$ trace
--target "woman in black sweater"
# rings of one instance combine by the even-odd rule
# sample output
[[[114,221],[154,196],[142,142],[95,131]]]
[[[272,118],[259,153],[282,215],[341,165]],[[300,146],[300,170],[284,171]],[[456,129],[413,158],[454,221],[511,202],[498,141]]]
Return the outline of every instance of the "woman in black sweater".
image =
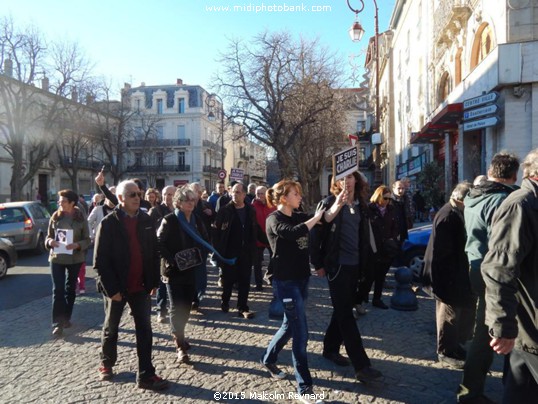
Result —
[[[306,351],[308,338],[305,304],[310,274],[309,257],[309,231],[322,217],[324,210],[319,209],[311,219],[303,213],[296,212],[300,205],[302,197],[302,189],[299,183],[291,180],[282,180],[267,191],[267,203],[269,207],[276,206],[277,210],[268,216],[266,230],[268,239],[272,250],[273,280],[277,296],[284,306],[284,318],[281,327],[273,337],[266,351],[262,357],[261,362],[273,377],[282,379],[287,376],[276,365],[278,354],[291,338],[293,339],[292,349],[293,361],[299,394],[313,394],[312,379],[309,371]]]

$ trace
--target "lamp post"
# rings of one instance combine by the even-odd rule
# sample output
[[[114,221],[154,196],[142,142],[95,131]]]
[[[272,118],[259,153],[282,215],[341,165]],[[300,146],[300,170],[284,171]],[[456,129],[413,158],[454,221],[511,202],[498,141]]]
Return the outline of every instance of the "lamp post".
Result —
[[[375,7],[375,35],[374,39],[375,55],[375,95],[375,123],[376,131],[379,131],[379,59],[379,45],[378,8],[376,0],[372,0]],[[350,4],[350,0],[347,0],[347,5],[356,15],[355,21],[349,30],[350,39],[354,42],[360,42],[365,31],[359,21],[358,14],[363,11],[365,6],[363,0],[358,0],[361,4],[360,8],[355,9]]]
[[[375,8],[375,34],[374,41],[375,81],[375,130],[380,133],[380,121],[379,90],[379,37],[378,14],[378,6],[376,0],[372,0]],[[364,10],[364,0],[358,0],[360,3],[360,7],[356,9],[352,7],[349,0],[347,0],[347,4],[351,11],[355,12],[355,20],[348,32],[352,41],[355,42],[360,42],[365,31],[359,21],[358,14]],[[379,165],[376,161],[376,173],[378,173]],[[375,154],[379,157],[379,154]]]
[[[210,109],[208,116],[209,120],[213,121],[215,118],[215,114],[213,110],[215,109],[216,99],[220,102],[220,111],[221,125],[220,129],[221,133],[221,169],[224,169],[224,115],[223,102],[221,97],[215,93],[211,93],[208,99],[208,105]]]

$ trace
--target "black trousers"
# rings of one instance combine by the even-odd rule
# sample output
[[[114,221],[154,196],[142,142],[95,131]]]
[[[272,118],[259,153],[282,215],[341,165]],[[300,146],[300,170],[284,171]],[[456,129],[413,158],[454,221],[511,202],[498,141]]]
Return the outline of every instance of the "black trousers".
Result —
[[[451,356],[458,351],[459,347],[472,337],[472,332],[474,324],[475,314],[475,307],[462,307],[446,304],[436,299],[436,314],[437,336],[437,353]]]
[[[503,404],[524,403],[529,403],[536,402],[538,395],[538,356],[521,350],[514,349],[506,359],[503,380],[504,385],[503,400]]]
[[[333,310],[332,316],[324,338],[324,352],[329,353],[338,353],[341,345],[344,344],[348,356],[356,371],[370,365],[370,361],[363,347],[361,335],[352,311],[355,299],[356,289],[359,277],[359,270],[358,266],[351,266],[341,265],[338,269],[327,276],[329,282],[329,286]]]
[[[382,292],[386,276],[390,268],[392,260],[384,257],[376,257],[373,264],[373,268],[368,271],[364,280],[359,285],[359,304],[363,302],[369,302],[369,294],[373,284],[374,286],[373,300],[380,300],[382,296]]]
[[[103,296],[104,300],[105,318],[102,330],[102,334],[100,358],[103,366],[108,367],[112,367],[116,364],[117,358],[117,350],[118,332],[119,326],[125,305],[128,303],[131,309],[135,325],[136,345],[138,360],[138,368],[137,379],[144,379],[155,375],[155,369],[152,364],[152,332],[150,315],[151,309],[151,299],[149,294],[144,291],[125,296],[121,301],[114,301],[106,296]]]
[[[222,302],[225,304],[229,304],[234,283],[237,282],[238,286],[237,309],[241,311],[249,311],[248,302],[248,297],[250,289],[250,281],[252,264],[252,260],[250,256],[250,251],[239,256],[235,264],[231,266],[230,265],[222,264],[222,287],[223,285]]]

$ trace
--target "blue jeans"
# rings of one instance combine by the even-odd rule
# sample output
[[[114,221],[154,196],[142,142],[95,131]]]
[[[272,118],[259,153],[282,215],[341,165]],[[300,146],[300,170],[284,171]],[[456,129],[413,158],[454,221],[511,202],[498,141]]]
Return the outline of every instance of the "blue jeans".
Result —
[[[68,265],[64,264],[51,263],[50,266],[53,286],[52,323],[52,327],[63,327],[71,318],[76,295],[76,289],[78,274],[82,263],[72,264]]]
[[[277,292],[276,287],[273,279],[272,284],[272,288],[273,296],[269,306],[269,317],[271,318],[275,318],[282,319],[284,314],[284,310],[282,302],[277,296]]]
[[[277,295],[284,307],[284,318],[281,327],[273,337],[265,353],[262,358],[262,362],[266,364],[272,364],[276,363],[279,353],[291,338],[293,339],[292,344],[292,357],[299,394],[305,393],[308,387],[312,386],[312,379],[308,368],[307,353],[308,332],[306,315],[305,310],[305,303],[308,291],[308,279],[293,281],[282,281],[274,279],[273,283],[277,290]]]
[[[102,330],[100,358],[103,366],[108,367],[112,367],[116,364],[117,358],[117,346],[119,326],[125,305],[128,303],[131,309],[135,325],[136,347],[138,359],[138,365],[137,380],[149,378],[155,375],[155,369],[152,364],[152,336],[151,319],[150,315],[151,311],[151,298],[149,294],[144,291],[123,296],[122,301],[114,301],[106,296],[103,296],[104,301],[105,319]]]

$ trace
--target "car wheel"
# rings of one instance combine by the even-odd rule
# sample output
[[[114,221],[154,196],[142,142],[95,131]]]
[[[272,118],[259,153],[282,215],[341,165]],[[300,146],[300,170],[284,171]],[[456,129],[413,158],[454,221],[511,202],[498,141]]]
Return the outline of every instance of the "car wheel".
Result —
[[[407,266],[412,272],[414,281],[420,282],[422,277],[424,265],[424,258],[425,250],[420,248],[416,248],[407,252],[405,256],[405,262]]]
[[[45,247],[45,239],[43,234],[41,233],[38,238],[38,240],[36,246],[33,251],[35,252],[33,253],[40,255],[46,252],[47,251]]]
[[[0,253],[0,278],[2,278],[6,276],[7,275],[8,267],[8,262],[6,256],[2,253]]]

